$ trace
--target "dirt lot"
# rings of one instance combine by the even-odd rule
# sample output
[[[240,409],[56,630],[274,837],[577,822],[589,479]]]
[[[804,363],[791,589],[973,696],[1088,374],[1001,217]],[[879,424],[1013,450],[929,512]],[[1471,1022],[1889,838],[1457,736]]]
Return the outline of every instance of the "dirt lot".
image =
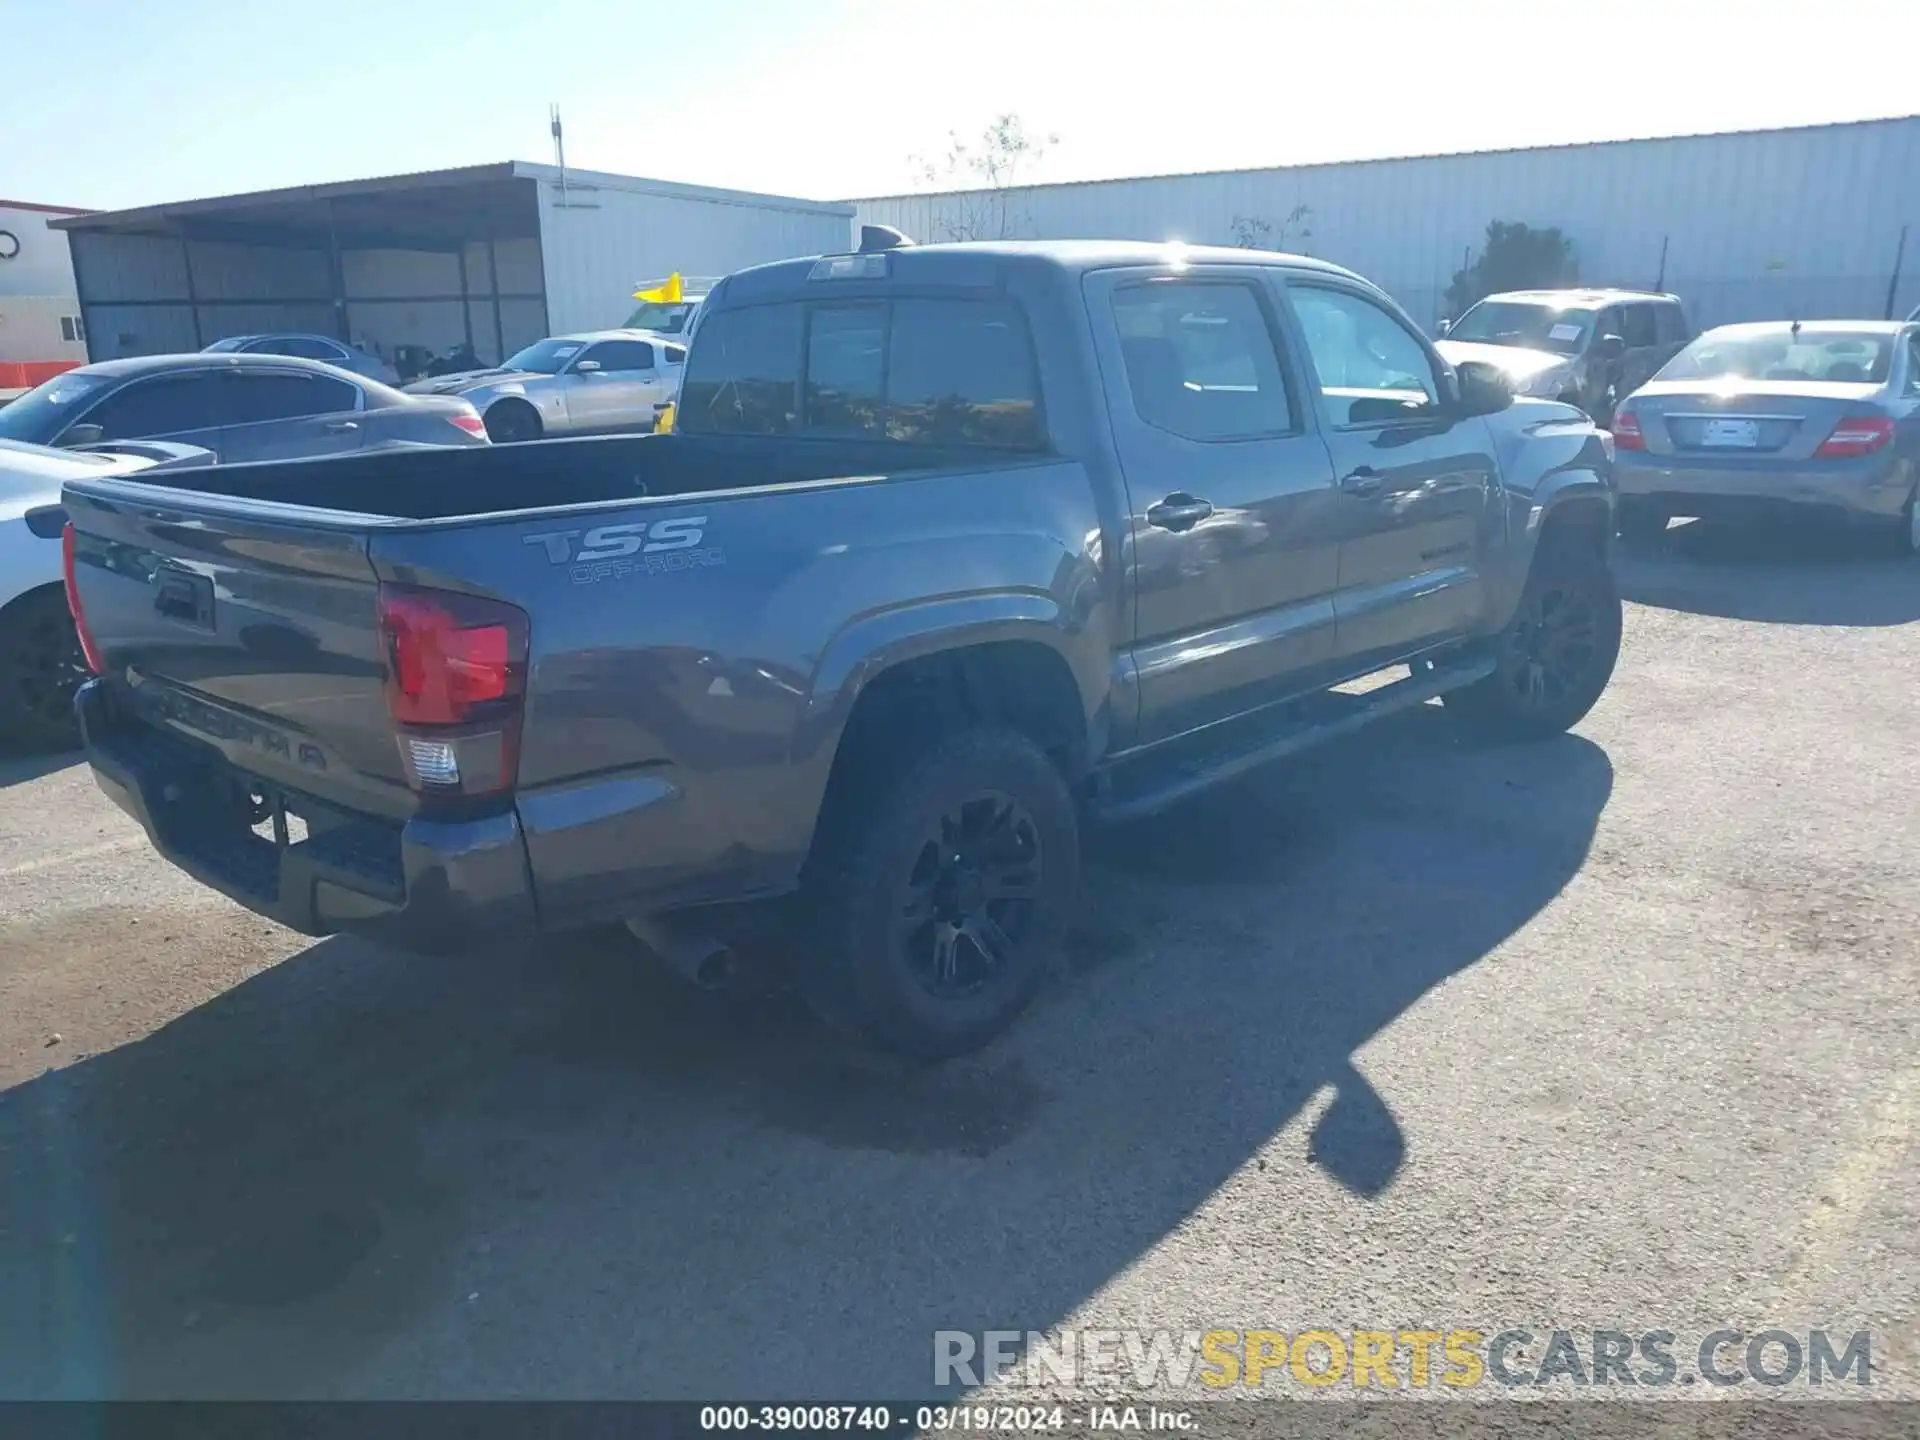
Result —
[[[917,1073],[851,1054],[787,1005],[726,1003],[684,991],[612,937],[428,962],[342,939],[310,944],[202,891],[157,859],[72,762],[10,762],[0,780],[0,1395],[837,1396],[926,1393],[934,1330],[1070,1326],[1550,1328],[1872,1330],[1878,1395],[1920,1393],[1920,944],[1920,564],[1784,551],[1785,541],[1697,534],[1622,567],[1632,606],[1618,681],[1579,734],[1535,748],[1464,748],[1436,710],[1099,843],[1067,972],[1014,1034],[974,1061]]]

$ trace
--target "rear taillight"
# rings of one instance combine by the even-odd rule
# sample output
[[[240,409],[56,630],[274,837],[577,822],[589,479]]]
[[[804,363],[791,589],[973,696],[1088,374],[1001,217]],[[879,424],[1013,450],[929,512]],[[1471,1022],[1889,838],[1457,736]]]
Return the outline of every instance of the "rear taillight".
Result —
[[[1616,450],[1642,451],[1646,449],[1645,437],[1637,414],[1631,409],[1623,408],[1617,411],[1613,419],[1612,434]]]
[[[471,413],[453,415],[449,417],[450,424],[475,437],[483,437],[487,434],[484,422],[479,415]]]
[[[105,667],[96,643],[86,622],[77,582],[76,567],[77,537],[75,527],[69,522],[63,527],[62,541],[64,585],[67,603],[85,659],[91,671],[96,674],[105,674]]]
[[[1878,414],[1860,414],[1843,417],[1815,453],[1820,458],[1853,458],[1872,453],[1884,447],[1893,439],[1895,427],[1890,417]]]
[[[428,799],[474,797],[510,790],[515,782],[528,652],[529,623],[524,612],[508,604],[453,592],[383,584],[378,591],[378,613],[385,663],[385,695],[389,711],[399,730],[399,746],[411,787]]]

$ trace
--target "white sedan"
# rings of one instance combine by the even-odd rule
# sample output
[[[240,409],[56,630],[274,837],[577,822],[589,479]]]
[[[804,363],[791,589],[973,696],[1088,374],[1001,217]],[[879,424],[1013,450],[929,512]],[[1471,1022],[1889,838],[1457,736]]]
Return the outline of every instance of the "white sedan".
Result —
[[[213,454],[197,447],[169,442],[126,442],[84,450],[59,450],[0,439],[0,745],[44,749],[66,748],[78,740],[71,697],[88,672],[66,604],[63,574],[61,485],[67,479],[211,463]]]

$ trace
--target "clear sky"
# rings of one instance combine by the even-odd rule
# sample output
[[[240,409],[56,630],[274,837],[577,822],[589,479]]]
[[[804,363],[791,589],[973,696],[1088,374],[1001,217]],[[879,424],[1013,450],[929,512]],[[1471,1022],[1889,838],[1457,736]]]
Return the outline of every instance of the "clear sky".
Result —
[[[949,130],[976,135],[998,112],[1017,112],[1032,132],[1059,135],[1037,178],[1081,179],[1845,120],[1920,112],[1920,4],[1913,0],[1747,1],[1426,0],[1062,2],[1045,0],[700,0],[684,5],[613,0],[0,0],[0,197],[106,208],[509,159],[550,160],[547,102],[562,104],[570,165],[826,199],[915,189],[912,154],[942,154]]]

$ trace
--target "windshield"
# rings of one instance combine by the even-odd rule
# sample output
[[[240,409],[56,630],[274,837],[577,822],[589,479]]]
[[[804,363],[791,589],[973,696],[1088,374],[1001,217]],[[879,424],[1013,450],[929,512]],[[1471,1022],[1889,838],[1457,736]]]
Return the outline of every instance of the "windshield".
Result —
[[[1533,349],[1568,355],[1580,352],[1590,332],[1594,318],[1593,310],[1560,307],[1540,302],[1485,300],[1471,307],[1448,331],[1446,339]]]
[[[1706,380],[1718,378],[1882,384],[1887,380],[1892,358],[1892,336],[1870,331],[1808,331],[1783,324],[1773,327],[1708,332],[1691,343],[1654,377],[1660,380]]]
[[[649,302],[641,305],[632,312],[625,323],[626,328],[651,330],[664,334],[681,334],[687,326],[690,317],[698,304],[698,300],[674,303]]]
[[[0,438],[43,444],[50,443],[73,419],[88,399],[114,383],[110,377],[69,372],[49,380],[0,409]]]
[[[501,368],[510,371],[525,371],[552,375],[558,373],[585,348],[585,341],[550,338],[539,341],[508,357]]]

